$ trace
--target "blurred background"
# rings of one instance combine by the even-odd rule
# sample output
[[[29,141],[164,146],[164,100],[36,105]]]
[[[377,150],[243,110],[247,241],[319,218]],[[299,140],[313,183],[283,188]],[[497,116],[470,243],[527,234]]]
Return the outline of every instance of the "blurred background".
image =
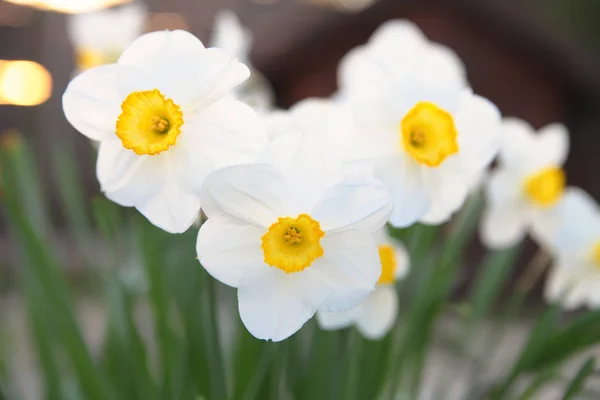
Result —
[[[140,25],[141,32],[168,29],[185,29],[195,34],[206,44],[211,42],[215,17],[220,10],[227,9],[234,12],[253,37],[249,58],[255,69],[263,74],[272,87],[276,105],[285,108],[306,97],[331,95],[336,89],[336,73],[338,62],[346,52],[365,41],[380,24],[391,18],[407,18],[419,25],[429,39],[451,47],[465,63],[469,80],[475,92],[492,100],[506,116],[515,116],[527,120],[536,128],[552,122],[564,122],[571,132],[571,149],[566,168],[569,183],[583,188],[600,200],[600,156],[600,2],[589,0],[144,0],[144,17]],[[101,25],[83,24],[88,33],[73,33],[69,20],[73,14],[111,8],[116,11],[127,6],[128,0],[0,0],[0,145],[7,149],[18,146],[23,139],[30,144],[38,167],[36,172],[42,183],[39,189],[53,229],[53,245],[58,249],[72,280],[80,279],[87,264],[74,247],[73,238],[65,234],[68,217],[54,172],[56,155],[64,148],[76,155],[76,172],[83,183],[82,192],[87,200],[100,195],[94,171],[95,153],[89,141],[74,131],[62,114],[61,96],[67,84],[85,63],[94,63],[93,53],[82,53],[77,35],[95,37],[110,35],[109,31],[123,28],[118,21]],[[11,297],[16,282],[17,248],[8,234],[7,222],[0,217],[0,294],[0,310],[17,314],[12,308],[18,301]],[[90,331],[101,322],[90,319]],[[107,256],[102,249],[96,249],[97,257]],[[533,253],[530,248],[524,252],[526,259]]]
[[[364,42],[381,23],[390,18],[407,18],[417,23],[431,40],[444,44],[455,50],[466,65],[468,76],[474,90],[497,104],[504,115],[521,117],[537,128],[554,121],[566,123],[572,134],[571,154],[566,166],[569,183],[586,188],[595,198],[600,198],[600,184],[594,171],[600,170],[600,158],[596,155],[600,145],[600,28],[597,23],[600,12],[600,2],[586,0],[236,0],[145,0],[147,15],[143,22],[142,31],[182,28],[192,32],[209,44],[216,14],[221,9],[231,9],[254,36],[250,57],[252,63],[272,84],[277,105],[286,107],[301,99],[312,96],[328,96],[335,91],[337,65],[342,56],[353,47]],[[0,0],[0,132],[17,131],[33,144],[36,158],[40,161],[43,189],[51,206],[53,222],[60,225],[63,218],[57,206],[56,188],[50,178],[48,149],[57,144],[70,147],[77,153],[87,196],[99,193],[94,174],[93,150],[85,138],[77,134],[64,118],[61,107],[61,95],[77,67],[74,38],[69,37],[67,19],[71,13],[111,7],[122,7],[128,0]],[[10,253],[3,225],[0,221],[0,262],[5,264]],[[90,23],[88,35],[106,36],[105,30],[119,29],[114,26],[95,26]],[[7,63],[12,60],[26,60],[34,63]]]

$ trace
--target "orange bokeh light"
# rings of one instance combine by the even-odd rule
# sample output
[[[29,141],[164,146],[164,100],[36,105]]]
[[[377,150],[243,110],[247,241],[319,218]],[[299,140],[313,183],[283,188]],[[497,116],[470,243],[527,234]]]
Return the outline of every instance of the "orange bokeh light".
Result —
[[[72,14],[90,12],[96,11],[117,5],[131,2],[133,0],[4,0],[14,4],[22,5],[48,11],[53,11]]]
[[[50,97],[52,89],[52,79],[50,73],[41,65],[32,61],[14,61],[0,60],[0,104],[6,104],[22,106],[31,106],[38,105],[46,101]]]

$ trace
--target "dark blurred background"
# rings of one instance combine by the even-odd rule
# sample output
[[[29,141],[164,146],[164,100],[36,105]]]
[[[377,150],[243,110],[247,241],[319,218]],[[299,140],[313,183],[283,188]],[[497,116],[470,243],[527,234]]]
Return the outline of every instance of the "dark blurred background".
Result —
[[[600,1],[590,0],[384,0],[372,1],[359,11],[347,8],[358,0],[145,0],[150,12],[146,30],[186,28],[208,43],[216,12],[225,8],[234,11],[254,35],[251,59],[255,67],[267,77],[273,86],[278,105],[286,107],[305,97],[330,95],[336,89],[336,71],[339,60],[351,48],[364,42],[381,23],[390,18],[407,18],[417,23],[431,40],[447,45],[457,52],[466,65],[469,79],[475,91],[496,103],[504,115],[521,117],[537,128],[554,121],[566,123],[571,132],[571,151],[566,168],[570,184],[581,186],[600,199],[600,183],[596,174],[600,167],[600,25]],[[57,205],[56,185],[50,178],[48,149],[56,145],[68,147],[76,152],[87,196],[99,194],[94,171],[94,152],[88,141],[73,130],[64,118],[61,108],[61,95],[73,75],[74,65],[73,49],[66,32],[66,15],[0,1],[0,60],[31,60],[39,63],[49,71],[52,79],[51,97],[42,104],[35,106],[0,105],[0,132],[4,132],[4,145],[11,144],[5,133],[14,128],[33,145],[45,186],[44,190],[55,223],[60,226],[63,218]],[[7,241],[4,223],[0,219],[0,263],[6,262],[11,247]],[[62,0],[64,7],[81,0]]]

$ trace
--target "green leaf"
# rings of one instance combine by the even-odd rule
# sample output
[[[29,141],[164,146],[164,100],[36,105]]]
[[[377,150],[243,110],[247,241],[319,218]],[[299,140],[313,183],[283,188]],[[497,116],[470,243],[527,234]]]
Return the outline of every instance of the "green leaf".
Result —
[[[473,286],[473,290],[470,301],[472,308],[470,316],[471,321],[479,320],[486,316],[494,302],[499,296],[503,284],[505,284],[516,263],[516,259],[520,251],[520,245],[509,249],[488,254],[485,260],[480,267],[480,272],[478,277]]]
[[[557,375],[555,370],[549,369],[550,370],[545,370],[535,376],[535,377],[518,398],[518,400],[530,400],[534,398],[533,396],[538,393],[541,388],[549,381],[556,378]]]
[[[523,347],[516,361],[505,379],[495,387],[490,397],[493,400],[503,399],[516,379],[523,373],[535,367],[538,363],[540,355],[547,351],[547,345],[548,341],[556,327],[560,313],[560,309],[558,305],[554,304],[546,310],[536,322],[535,326],[533,327],[526,343]]]
[[[92,210],[96,227],[102,235],[111,245],[115,245],[117,243],[117,239],[122,235],[122,231],[124,228],[122,210],[116,204],[109,201],[103,197],[96,197],[92,199]]]
[[[154,319],[154,328],[158,345],[158,363],[161,375],[161,383],[159,387],[159,392],[164,399],[171,396],[174,383],[173,378],[172,359],[175,355],[175,337],[171,326],[169,309],[171,305],[166,260],[166,252],[169,242],[169,235],[159,229],[152,226],[141,217],[137,215],[135,227],[138,238],[143,262],[149,287],[149,300]]]
[[[142,339],[135,322],[134,311],[134,303],[131,294],[127,293],[126,288],[117,281],[109,285],[107,294],[109,318],[108,323],[107,358],[106,362],[109,367],[108,373],[112,374],[113,382],[120,382],[120,395],[127,394],[126,398],[137,398],[150,400],[158,398],[158,392],[149,370],[146,346]]]
[[[206,276],[204,280],[205,284],[203,291],[203,304],[205,308],[203,313],[206,330],[204,335],[205,341],[205,348],[207,351],[207,356],[211,379],[210,386],[211,399],[227,399],[227,391],[222,349],[220,340],[219,331],[220,330],[216,313],[218,308],[216,287],[218,283],[211,277]]]
[[[593,356],[586,359],[572,379],[565,390],[562,400],[573,400],[576,398],[575,396],[583,391],[585,384],[587,380],[594,372],[596,360]]]
[[[589,311],[578,317],[570,323],[564,328],[560,330],[546,341],[544,351],[533,361],[527,365],[529,369],[541,368],[543,366],[557,364],[580,351],[600,342],[600,310]]]
[[[1,166],[3,173],[3,183],[5,190],[3,198],[11,226],[19,241],[23,255],[27,261],[25,265],[30,269],[26,279],[31,279],[37,286],[40,295],[43,300],[31,299],[36,302],[43,302],[44,310],[53,320],[53,333],[61,341],[62,347],[72,367],[87,398],[91,400],[99,400],[112,399],[111,390],[102,374],[96,366],[88,350],[81,331],[77,325],[72,302],[60,267],[54,259],[40,233],[34,229],[32,219],[24,217],[27,204],[20,201],[17,182],[18,170],[10,169],[15,164],[10,162],[11,155],[1,152],[0,157]]]
[[[363,346],[363,341],[358,332],[355,328],[351,328],[348,336],[344,356],[344,361],[342,365],[345,369],[343,398],[346,400],[353,400],[358,399],[358,390],[360,386],[359,383],[361,379],[360,372],[360,364]]]
[[[428,258],[419,260],[417,264],[411,263],[411,270],[419,270],[420,278],[417,283],[417,289],[410,307],[408,319],[406,323],[406,331],[400,349],[400,353],[394,357],[398,360],[391,372],[391,395],[397,393],[403,381],[403,375],[409,372],[411,376],[408,388],[411,398],[417,398],[420,387],[427,351],[432,338],[435,322],[451,292],[456,272],[462,264],[461,259],[464,250],[476,231],[478,219],[482,206],[482,200],[480,196],[474,195],[465,205],[453,222],[439,254],[430,248],[426,253]],[[409,281],[409,285],[415,285]],[[406,368],[408,364],[410,369]]]
[[[87,208],[78,170],[72,151],[63,144],[52,149],[52,157],[54,176],[57,184],[56,189],[61,198],[63,211],[66,216],[70,226],[77,238],[81,235],[87,236],[90,232],[90,224],[87,212]]]
[[[196,395],[208,398],[210,382],[210,367],[208,363],[205,333],[206,329],[202,294],[206,285],[204,280],[209,279],[196,259],[195,246],[196,232],[189,232],[178,236],[177,245],[172,247],[169,259],[169,265],[171,290],[183,329],[184,340],[181,342],[185,352],[182,364],[186,369],[184,386],[191,385]]]

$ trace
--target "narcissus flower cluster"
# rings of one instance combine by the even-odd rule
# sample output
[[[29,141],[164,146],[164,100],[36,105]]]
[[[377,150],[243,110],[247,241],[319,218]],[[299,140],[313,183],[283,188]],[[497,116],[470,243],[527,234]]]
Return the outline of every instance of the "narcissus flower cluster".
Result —
[[[367,339],[383,338],[395,322],[399,308],[396,282],[408,272],[409,254],[400,242],[386,233],[386,223],[403,229],[416,223],[439,224],[448,221],[463,204],[501,147],[500,165],[491,178],[488,191],[489,205],[482,227],[482,236],[490,246],[508,245],[522,238],[527,227],[552,226],[541,235],[565,259],[572,256],[587,267],[598,262],[597,242],[583,237],[576,252],[553,240],[553,232],[565,236],[558,210],[543,224],[537,214],[561,203],[561,210],[572,210],[574,201],[562,201],[567,140],[566,129],[552,124],[537,136],[523,122],[502,121],[498,108],[469,88],[464,67],[452,50],[428,41],[416,26],[404,20],[385,23],[367,43],[351,51],[340,63],[338,93],[330,99],[305,99],[288,110],[272,110],[263,104],[253,109],[241,88],[251,71],[244,63],[251,39],[232,14],[221,14],[213,42],[235,53],[219,48],[207,48],[192,34],[182,31],[153,32],[137,38],[114,63],[87,70],[71,81],[63,96],[64,115],[77,130],[99,144],[97,174],[103,193],[117,204],[134,207],[156,226],[173,234],[188,230],[202,210],[207,219],[200,229],[197,242],[197,257],[210,276],[237,289],[240,316],[245,326],[256,338],[279,341],[297,332],[314,314],[324,329],[339,329],[354,324]],[[539,149],[540,157],[528,157],[532,147]]]

